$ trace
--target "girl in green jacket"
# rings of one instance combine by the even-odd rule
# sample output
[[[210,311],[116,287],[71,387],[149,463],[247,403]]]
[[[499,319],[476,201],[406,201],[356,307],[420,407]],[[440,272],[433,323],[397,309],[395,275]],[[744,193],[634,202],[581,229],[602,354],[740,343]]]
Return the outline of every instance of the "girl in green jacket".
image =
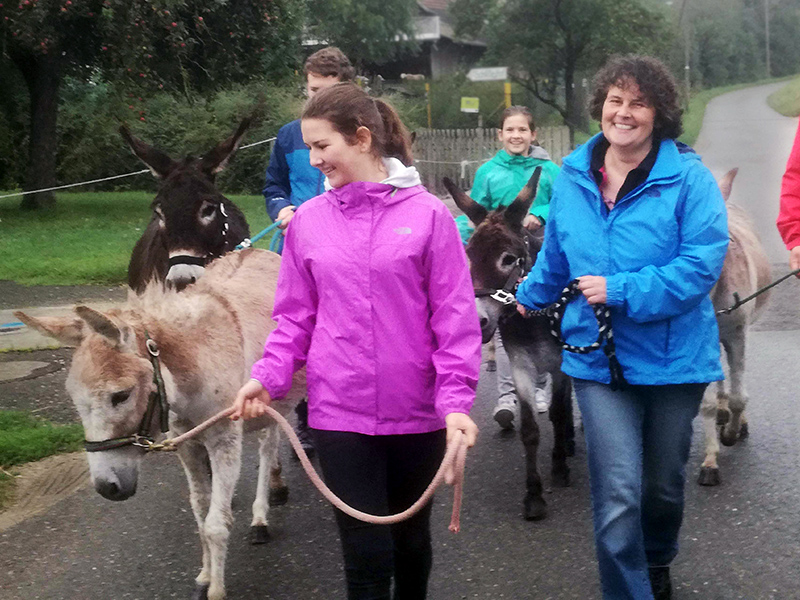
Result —
[[[541,146],[533,145],[536,140],[536,130],[533,117],[529,109],[523,106],[512,106],[503,111],[498,137],[504,147],[490,160],[477,170],[470,195],[472,199],[491,211],[511,204],[530,178],[535,168],[541,165],[542,171],[535,199],[522,225],[533,231],[540,229],[548,221],[549,205],[554,181],[560,170]],[[502,429],[513,429],[518,411],[517,397],[509,361],[497,331],[494,338],[498,389],[498,399],[492,415]],[[551,395],[551,380],[545,372],[537,376],[535,396],[537,410],[544,413],[548,408]],[[455,219],[465,245],[475,228],[464,214]]]
[[[491,211],[510,204],[525,185],[537,166],[542,166],[542,171],[535,200],[523,224],[531,230],[539,229],[547,221],[553,182],[559,171],[558,165],[551,160],[548,154],[541,146],[533,145],[536,140],[535,124],[530,110],[523,106],[511,106],[503,112],[498,137],[504,147],[490,160],[477,169],[470,195],[472,199]],[[456,218],[462,238],[465,244],[474,230],[473,225],[464,214]]]

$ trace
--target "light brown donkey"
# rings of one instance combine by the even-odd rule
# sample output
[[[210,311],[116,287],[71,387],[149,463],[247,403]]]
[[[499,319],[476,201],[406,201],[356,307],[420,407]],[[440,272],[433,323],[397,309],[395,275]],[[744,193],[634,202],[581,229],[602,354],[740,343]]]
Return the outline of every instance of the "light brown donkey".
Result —
[[[154,385],[154,368],[148,356],[146,334],[157,344],[169,410],[169,430],[173,436],[181,434],[231,405],[241,384],[248,379],[252,364],[261,356],[267,333],[276,326],[271,318],[280,257],[264,250],[252,249],[230,253],[208,265],[204,277],[180,293],[151,284],[138,299],[131,294],[127,304],[104,314],[82,306],[76,308],[77,317],[35,319],[18,312],[18,319],[46,334],[76,346],[66,386],[80,415],[89,443],[129,437],[142,427],[154,437],[161,414],[157,408],[149,420],[144,417]],[[179,447],[178,453],[188,479],[191,503],[198,526],[203,554],[203,566],[198,578],[196,596],[219,600],[225,597],[224,568],[232,517],[231,501],[240,472],[243,422],[224,420]],[[94,487],[106,498],[124,501],[136,492],[139,462],[145,450],[131,444],[87,453]],[[277,457],[279,434],[275,422],[264,420],[251,426],[260,428],[260,463],[257,495],[253,507],[253,527],[264,534],[267,523],[268,502],[267,477]],[[304,371],[298,373],[290,398],[273,404],[280,412],[288,412],[305,391]],[[284,487],[278,476],[269,485]]]
[[[706,456],[702,465],[698,481],[701,485],[719,485],[720,478],[717,460],[719,452],[719,439],[725,446],[733,446],[738,439],[748,436],[748,428],[744,413],[748,398],[744,382],[746,341],[749,327],[755,322],[767,301],[769,293],[762,294],[752,301],[729,313],[718,312],[731,307],[734,302],[733,293],[737,292],[743,299],[772,281],[771,265],[750,219],[743,209],[733,204],[727,204],[730,242],[719,281],[711,291],[712,302],[717,313],[721,344],[726,353],[729,370],[728,377],[729,388],[726,392],[724,381],[708,388],[704,397],[701,411],[703,416],[706,445]],[[732,169],[718,182],[726,203],[730,195],[733,181],[739,169]],[[718,440],[718,421],[722,426]]]

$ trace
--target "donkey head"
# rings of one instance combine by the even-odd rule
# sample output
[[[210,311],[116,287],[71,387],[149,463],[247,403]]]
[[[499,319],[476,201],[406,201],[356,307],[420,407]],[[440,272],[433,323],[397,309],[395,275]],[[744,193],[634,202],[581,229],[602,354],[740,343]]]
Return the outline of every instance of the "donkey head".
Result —
[[[146,411],[150,392],[154,389],[152,364],[139,352],[137,339],[133,329],[123,321],[118,313],[104,314],[83,306],[75,308],[78,317],[33,317],[18,311],[15,316],[32,328],[65,344],[77,346],[66,382],[67,391],[78,411],[88,441],[101,441],[128,436],[137,432]],[[135,494],[138,480],[138,464],[143,451],[133,446],[87,453],[92,480],[96,491],[109,500],[124,500]],[[150,423],[151,431],[155,431],[158,425]]]
[[[202,274],[205,262],[231,250],[250,234],[246,221],[240,210],[215,188],[215,175],[223,169],[238,146],[252,119],[248,118],[242,121],[235,133],[201,158],[188,157],[180,161],[175,161],[165,154],[134,137],[126,127],[120,127],[120,133],[132,150],[162,183],[152,205],[153,217],[142,239],[150,235],[145,246],[163,248],[164,252],[148,252],[138,244],[133,253],[144,252],[146,257],[132,257],[128,283],[139,292],[151,277],[166,273],[166,282],[179,288],[194,281]],[[169,261],[168,265],[154,265],[149,263],[157,261]]]
[[[473,285],[476,290],[502,290],[520,263],[527,270],[532,265],[541,246],[541,238],[521,226],[534,200],[541,171],[540,166],[534,172],[526,185],[511,204],[490,213],[482,206],[475,202],[448,178],[444,178],[444,184],[458,206],[475,225],[475,230],[466,247]],[[504,305],[489,296],[476,297],[476,302],[484,344],[490,340],[502,314],[515,310],[514,305]]]

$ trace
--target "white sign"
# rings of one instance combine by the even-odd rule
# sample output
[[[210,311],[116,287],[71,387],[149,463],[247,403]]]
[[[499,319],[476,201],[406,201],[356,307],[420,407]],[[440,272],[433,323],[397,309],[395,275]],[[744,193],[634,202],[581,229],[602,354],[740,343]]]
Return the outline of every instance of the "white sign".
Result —
[[[508,77],[508,67],[486,67],[484,68],[473,68],[468,72],[467,77],[469,80],[474,82],[481,81],[505,81]]]

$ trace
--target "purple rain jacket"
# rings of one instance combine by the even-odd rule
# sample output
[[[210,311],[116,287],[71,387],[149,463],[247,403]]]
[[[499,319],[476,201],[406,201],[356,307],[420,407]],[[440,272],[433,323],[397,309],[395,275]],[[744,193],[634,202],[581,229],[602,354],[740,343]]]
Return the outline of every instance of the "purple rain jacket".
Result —
[[[421,186],[415,169],[388,158],[389,177],[381,183],[354,182],[311,199],[298,208],[287,233],[272,317],[278,324],[267,340],[263,357],[253,365],[252,374],[275,399],[287,395],[293,372],[307,365],[309,424],[312,428],[378,435],[425,433],[445,427],[444,417],[451,412],[470,413],[479,376],[481,336],[467,260],[454,219],[445,205]]]

